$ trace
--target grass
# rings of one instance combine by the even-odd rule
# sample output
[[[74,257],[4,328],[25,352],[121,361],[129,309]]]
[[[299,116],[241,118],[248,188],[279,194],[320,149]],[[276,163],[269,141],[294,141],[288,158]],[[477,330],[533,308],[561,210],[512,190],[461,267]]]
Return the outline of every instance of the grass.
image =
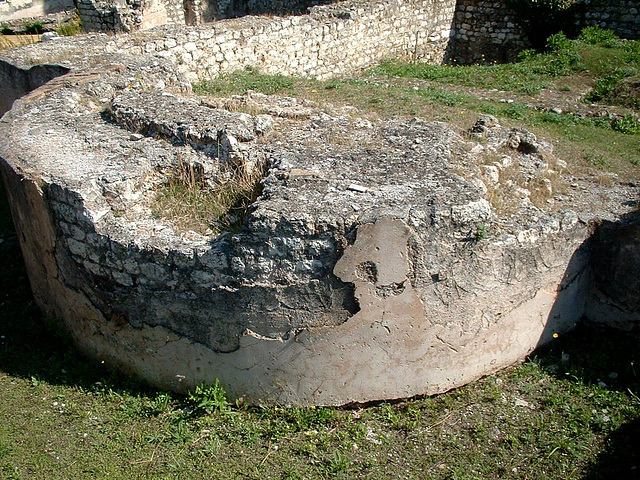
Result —
[[[264,172],[264,167],[256,167],[253,171],[249,172],[242,168],[234,169],[227,180],[222,180],[214,186],[207,185],[192,166],[180,160],[174,171],[170,172],[166,183],[157,190],[153,210],[154,216],[170,220],[177,229],[183,231],[193,230],[201,234],[216,234],[222,231],[240,231],[248,208],[262,192],[261,182]]]
[[[0,34],[0,51],[3,50],[29,44],[37,43],[40,39],[40,35],[8,35]]]
[[[618,333],[584,328],[559,339],[549,348],[538,352],[525,363],[439,396],[348,408],[313,408],[253,407],[228,405],[220,385],[202,386],[186,396],[156,391],[82,358],[55,321],[42,318],[33,303],[2,190],[0,226],[0,258],[6,270],[0,280],[0,417],[0,478],[34,478],[270,478],[322,479],[327,478],[503,479],[584,478],[590,479],[633,478],[632,466],[640,466],[639,453],[630,446],[640,442],[640,379],[636,370],[640,356],[638,340]]]
[[[517,63],[461,66],[455,65],[435,65],[419,63],[409,63],[397,60],[387,60],[377,67],[371,70],[372,74],[428,80],[438,83],[488,88],[527,94],[537,94],[544,88],[548,87],[555,78],[565,76],[573,72],[584,69],[579,62],[579,58],[574,55],[561,55],[551,54],[533,55],[528,52],[524,52],[523,60]]]
[[[620,40],[613,32],[596,27],[585,28],[576,40],[571,40],[560,33],[549,38],[546,51],[541,53],[530,50],[521,52],[516,62],[504,64],[459,66],[453,65],[434,65],[416,62],[410,63],[397,60],[388,60],[371,70],[372,74],[395,77],[414,78],[440,83],[500,90],[532,95],[540,93],[543,88],[561,89],[566,88],[563,77],[574,75],[593,87],[585,99],[590,102],[616,103],[616,96],[611,95],[624,79],[637,75],[640,71],[640,40],[630,41]],[[633,101],[626,101],[623,105],[638,109],[640,105],[638,98]]]
[[[636,117],[630,113],[621,118],[588,118],[571,111],[560,113],[541,111],[519,102],[508,103],[477,98],[473,93],[454,91],[430,84],[417,86],[413,80],[404,76],[390,76],[389,65],[403,65],[402,69],[439,72],[454,72],[448,76],[443,76],[441,81],[445,83],[453,79],[475,79],[477,85],[496,87],[496,83],[488,80],[498,71],[507,72],[521,64],[465,67],[412,64],[400,64],[394,61],[372,70],[362,77],[323,81],[293,77],[265,75],[252,68],[234,72],[213,80],[202,81],[194,86],[194,90],[201,95],[228,96],[253,90],[268,94],[280,94],[313,101],[324,108],[354,106],[364,116],[391,116],[418,117],[449,122],[465,130],[471,126],[479,114],[491,114],[497,116],[503,124],[524,127],[554,144],[560,157],[568,160],[571,166],[578,168],[593,168],[592,157],[597,156],[607,157],[606,168],[602,162],[597,170],[606,170],[631,179],[640,179],[640,134]],[[580,51],[580,61],[596,71],[603,70],[600,49],[609,48],[584,41],[567,41],[571,42],[572,48]],[[557,91],[566,92],[567,81],[585,82],[585,71],[579,71],[563,78]],[[527,53],[524,57],[535,56],[534,65],[545,63],[554,53],[541,54]],[[512,83],[526,83],[526,77],[513,76]],[[613,62],[617,64],[625,59],[623,51],[621,57]],[[388,72],[381,76],[382,71]]]
[[[84,33],[84,31],[79,17],[76,14],[75,18],[64,24],[59,26],[56,30],[56,34],[57,33],[62,36],[71,36],[78,35]]]

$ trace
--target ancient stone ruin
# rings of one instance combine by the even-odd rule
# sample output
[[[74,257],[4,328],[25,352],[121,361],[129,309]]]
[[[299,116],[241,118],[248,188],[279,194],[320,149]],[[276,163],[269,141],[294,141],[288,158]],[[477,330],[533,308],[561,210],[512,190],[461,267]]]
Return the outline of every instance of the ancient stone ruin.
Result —
[[[637,263],[637,232],[630,203],[638,198],[638,185],[594,184],[576,178],[571,197],[535,205],[535,191],[553,191],[550,179],[562,175],[566,164],[555,157],[551,145],[522,129],[504,127],[490,116],[481,117],[472,132],[456,132],[449,125],[422,119],[365,119],[354,109],[331,109],[294,99],[253,93],[225,100],[206,100],[190,94],[191,81],[252,65],[265,71],[324,77],[360,69],[390,55],[409,55],[441,62],[450,47],[453,3],[443,0],[417,1],[388,0],[314,7],[308,16],[245,18],[198,26],[167,26],[127,36],[94,35],[55,40],[6,52],[0,58],[3,94],[0,145],[2,171],[36,302],[46,315],[61,318],[83,353],[160,387],[181,390],[220,379],[230,396],[256,404],[336,405],[443,392],[518,361],[534,349],[574,327],[584,316],[629,329],[638,327],[638,279],[618,266]],[[225,218],[235,229],[205,232],[181,229],[153,207],[159,191],[181,172],[198,185],[216,185],[243,175],[257,176],[261,190],[242,218]],[[497,191],[508,192],[512,210],[500,213],[488,200]]]

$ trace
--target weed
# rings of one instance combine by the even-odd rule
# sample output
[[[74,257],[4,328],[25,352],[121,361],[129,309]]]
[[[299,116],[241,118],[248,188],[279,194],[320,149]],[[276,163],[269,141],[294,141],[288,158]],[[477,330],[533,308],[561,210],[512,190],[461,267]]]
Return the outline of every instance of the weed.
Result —
[[[636,135],[640,134],[640,120],[635,115],[627,114],[621,117],[614,118],[611,123],[611,128],[616,131],[626,134],[632,135]]]
[[[603,154],[589,152],[585,152],[584,155],[585,161],[592,166],[598,169],[607,169],[611,167],[611,163]]]
[[[23,27],[25,33],[28,34],[32,35],[36,34],[40,34],[44,31],[42,23],[38,21],[34,21],[36,22],[29,23],[25,23]]]
[[[556,53],[560,53],[572,49],[574,45],[572,41],[562,32],[557,33],[552,35],[547,39],[546,49],[551,52]]]
[[[169,174],[166,184],[160,187],[156,193],[153,215],[157,218],[165,218],[171,220],[176,228],[184,231],[193,230],[203,234],[215,234],[225,230],[238,232],[241,228],[248,208],[262,192],[262,181],[265,166],[257,166],[251,170],[241,167],[232,167],[227,180],[221,180],[214,186],[207,186],[194,166],[179,157],[177,166]]]
[[[230,407],[226,395],[225,390],[217,378],[213,385],[208,385],[204,383],[200,385],[196,386],[194,390],[188,393],[188,397],[193,406],[195,412],[200,414],[204,413],[211,414],[209,413],[225,414],[230,412]]]
[[[476,226],[476,231],[474,237],[475,242],[479,242],[488,238],[489,233],[489,229],[488,225],[484,224],[480,224]]]
[[[591,102],[598,102],[604,100],[614,89],[623,77],[617,70],[616,72],[604,75],[596,80],[592,90],[585,96],[585,100]]]
[[[56,29],[57,33],[62,36],[71,36],[78,35],[84,33],[84,31],[79,17],[77,16],[72,20],[67,23],[62,25]]]
[[[578,37],[578,40],[593,45],[618,46],[620,43],[620,39],[612,30],[604,29],[596,25],[594,26],[590,26],[583,29]]]

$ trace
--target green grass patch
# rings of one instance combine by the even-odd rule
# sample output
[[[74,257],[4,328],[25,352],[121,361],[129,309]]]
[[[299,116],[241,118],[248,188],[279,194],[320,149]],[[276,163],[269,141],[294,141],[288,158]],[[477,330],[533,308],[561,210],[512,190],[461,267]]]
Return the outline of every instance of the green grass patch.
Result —
[[[446,84],[499,90],[531,95],[539,94],[543,88],[553,88],[557,83],[559,91],[567,85],[557,82],[559,78],[576,75],[586,79],[593,87],[585,97],[585,101],[627,106],[638,109],[640,105],[640,81],[636,80],[620,87],[624,80],[638,75],[640,71],[640,41],[621,40],[611,31],[589,26],[576,40],[571,40],[561,33],[551,36],[547,41],[546,52],[527,50],[520,53],[516,62],[504,64],[459,66],[455,65],[436,65],[391,59],[370,70],[370,74],[402,78],[413,78]]]
[[[640,133],[636,129],[633,116],[629,115],[621,119],[589,118],[570,112],[559,114],[537,110],[518,102],[502,102],[480,99],[468,93],[458,93],[436,86],[409,86],[404,78],[375,77],[368,73],[362,78],[321,81],[296,77],[272,76],[261,74],[252,68],[232,73],[218,79],[200,82],[194,87],[199,94],[225,96],[245,93],[249,89],[268,94],[278,93],[312,101],[324,107],[354,106],[364,115],[418,117],[453,123],[463,129],[469,128],[479,114],[486,113],[496,116],[504,123],[527,128],[546,139],[555,143],[564,157],[577,166],[592,166],[589,155],[604,156],[610,171],[623,174],[630,178],[640,178],[640,172],[637,167],[640,156]],[[493,66],[454,67],[445,66],[455,71],[471,68],[481,70],[492,70]]]
[[[76,18],[58,27],[56,30],[57,33],[62,36],[71,36],[78,35],[84,33],[84,31],[79,17],[76,16]]]
[[[281,75],[268,75],[262,74],[256,69],[252,67],[247,67],[243,70],[239,70],[232,73],[223,75],[213,80],[197,82],[194,86],[194,92],[201,94],[214,94],[218,95],[239,94],[243,94],[250,90],[258,91],[267,94],[272,94],[281,93],[293,87],[296,82],[289,77]]]
[[[405,62],[398,60],[388,60],[370,70],[370,74],[419,79],[441,83],[502,90],[531,95],[539,93],[544,88],[548,87],[554,79],[583,71],[585,68],[573,42],[560,33],[549,38],[548,53],[541,53],[531,50],[521,52],[516,63],[481,65],[436,65],[417,62]]]

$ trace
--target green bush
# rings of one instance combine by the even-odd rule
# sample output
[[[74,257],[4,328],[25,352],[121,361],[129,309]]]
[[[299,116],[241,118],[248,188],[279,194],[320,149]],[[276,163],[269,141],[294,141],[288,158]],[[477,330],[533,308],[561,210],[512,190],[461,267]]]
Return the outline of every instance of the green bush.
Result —
[[[616,118],[611,122],[611,128],[614,130],[625,134],[636,135],[640,134],[640,123],[637,117],[631,114],[627,114],[622,117]]]
[[[612,30],[604,29],[597,25],[584,28],[579,35],[578,40],[593,45],[599,45],[611,47],[620,45],[620,39]]]
[[[535,49],[525,49],[518,53],[518,54],[515,61],[517,62],[517,63],[530,61],[535,59],[539,54]]]
[[[39,34],[43,33],[44,29],[42,24],[43,23],[35,21],[37,22],[29,23],[25,23],[24,26],[24,30],[26,34],[33,34],[31,35]]]
[[[556,53],[564,52],[573,49],[573,42],[561,31],[548,37],[546,45],[546,49],[551,52]]]

